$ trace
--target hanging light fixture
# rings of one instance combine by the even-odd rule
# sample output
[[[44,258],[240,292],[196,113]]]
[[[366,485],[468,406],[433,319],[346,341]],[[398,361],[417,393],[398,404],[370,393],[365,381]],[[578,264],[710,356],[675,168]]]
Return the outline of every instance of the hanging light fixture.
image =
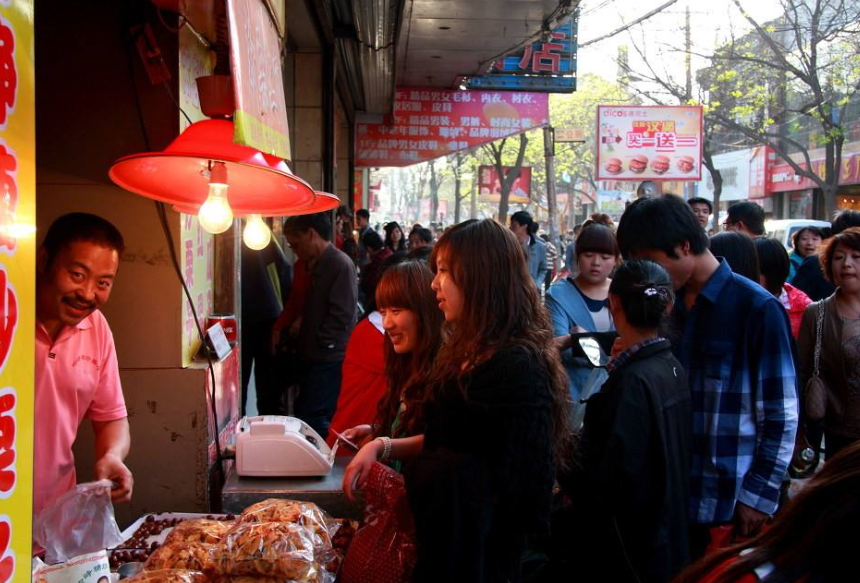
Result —
[[[291,172],[285,161],[250,147],[233,143],[233,122],[221,119],[211,119],[193,123],[163,151],[134,154],[118,159],[109,171],[110,178],[118,185],[127,190],[186,210],[192,209],[206,213],[201,222],[208,232],[217,232],[223,226],[227,216],[227,205],[233,216],[247,216],[253,214],[272,216],[293,214],[313,206],[316,198],[313,189],[303,180]]]
[[[261,250],[265,248],[271,240],[271,231],[263,220],[261,215],[257,214],[250,214],[247,219],[245,227],[243,231],[243,240],[246,246],[254,250]]]

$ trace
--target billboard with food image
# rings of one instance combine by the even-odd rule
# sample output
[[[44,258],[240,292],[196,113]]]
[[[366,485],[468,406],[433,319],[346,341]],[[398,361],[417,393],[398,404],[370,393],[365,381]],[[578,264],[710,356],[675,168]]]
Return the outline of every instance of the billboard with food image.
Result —
[[[703,112],[701,106],[653,106],[599,105],[597,117],[597,180],[682,180],[697,181],[701,179],[701,163],[703,120]]]

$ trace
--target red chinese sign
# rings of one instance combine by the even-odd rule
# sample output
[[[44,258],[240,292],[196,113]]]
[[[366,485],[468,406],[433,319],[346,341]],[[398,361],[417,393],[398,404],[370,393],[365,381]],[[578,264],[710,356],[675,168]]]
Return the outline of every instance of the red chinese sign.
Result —
[[[286,159],[291,158],[286,107],[280,54],[281,50],[279,34],[266,6],[262,0],[228,0],[231,60],[236,98],[234,142],[256,148],[266,153]]]
[[[749,199],[760,199],[766,197],[771,189],[771,172],[775,155],[769,146],[761,146],[752,148],[749,163]]]
[[[356,129],[356,166],[406,166],[465,150],[548,124],[548,95],[539,93],[441,90],[437,89],[399,88],[396,92],[393,114],[386,117],[383,123],[358,123]]]
[[[479,193],[481,202],[498,202],[501,197],[501,186],[498,174],[495,166],[487,165],[483,165],[479,167]],[[521,167],[518,177],[514,180],[511,186],[509,202],[527,204],[530,198],[531,167]],[[502,170],[507,174],[512,168],[506,165]]]
[[[769,174],[770,181],[768,193],[784,192],[811,189],[819,187],[816,183],[810,179],[796,174],[795,170],[787,163],[774,165]],[[841,161],[839,176],[839,184],[845,185],[852,184],[860,184],[860,153],[849,156],[845,155]],[[812,171],[823,179],[825,175],[825,160],[821,159],[812,160]],[[802,168],[807,169],[806,162],[798,164]]]
[[[702,108],[697,106],[598,106],[598,180],[699,180],[701,176],[702,124],[703,120]]]

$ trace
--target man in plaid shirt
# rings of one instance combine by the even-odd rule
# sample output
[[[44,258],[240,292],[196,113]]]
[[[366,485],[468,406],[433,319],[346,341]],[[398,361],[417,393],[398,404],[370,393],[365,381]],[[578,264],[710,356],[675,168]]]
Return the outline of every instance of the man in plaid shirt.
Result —
[[[779,301],[756,283],[733,273],[726,262],[716,259],[708,249],[708,240],[688,205],[676,195],[636,200],[625,212],[619,224],[618,241],[624,257],[648,258],[661,264],[670,274],[678,291],[673,317],[675,328],[674,351],[688,373],[693,407],[693,457],[691,467],[690,509],[692,550],[695,556],[705,551],[711,526],[734,523],[740,536],[754,535],[777,508],[780,488],[792,455],[798,420],[798,403],[789,322]]]

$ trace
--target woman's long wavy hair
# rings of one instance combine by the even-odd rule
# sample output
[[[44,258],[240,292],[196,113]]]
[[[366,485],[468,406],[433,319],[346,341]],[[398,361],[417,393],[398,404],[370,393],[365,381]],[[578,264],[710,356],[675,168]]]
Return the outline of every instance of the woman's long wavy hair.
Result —
[[[776,518],[771,526],[756,537],[712,555],[693,565],[678,576],[673,583],[697,583],[713,573],[716,568],[746,549],[752,549],[713,579],[713,583],[733,583],[764,563],[771,562],[775,567],[774,574],[765,578],[763,582],[780,581],[790,582],[801,581],[808,575],[810,581],[849,581],[849,573],[856,572],[857,530],[860,519],[860,442],[855,442],[825,463],[822,468]]]
[[[454,282],[463,295],[462,315],[457,321],[443,325],[445,341],[439,352],[431,382],[434,389],[453,379],[461,379],[464,372],[489,359],[499,349],[513,345],[523,345],[543,363],[551,384],[553,453],[558,467],[565,467],[570,440],[568,384],[558,351],[553,341],[551,322],[528,270],[525,250],[510,230],[492,219],[465,221],[447,230],[434,247],[429,263],[435,272],[438,261],[443,258]]]
[[[399,437],[415,435],[423,430],[423,423],[420,418],[420,405],[425,399],[426,380],[429,376],[441,343],[441,334],[443,315],[439,309],[431,286],[433,274],[425,261],[410,260],[392,266],[385,270],[376,290],[377,309],[396,308],[412,312],[417,320],[417,342],[414,350],[407,354],[399,354],[395,352],[391,341],[387,334],[385,340],[385,364],[388,392],[379,403],[377,416],[381,435],[391,435],[393,424],[403,401],[405,406],[396,435],[391,437]]]

